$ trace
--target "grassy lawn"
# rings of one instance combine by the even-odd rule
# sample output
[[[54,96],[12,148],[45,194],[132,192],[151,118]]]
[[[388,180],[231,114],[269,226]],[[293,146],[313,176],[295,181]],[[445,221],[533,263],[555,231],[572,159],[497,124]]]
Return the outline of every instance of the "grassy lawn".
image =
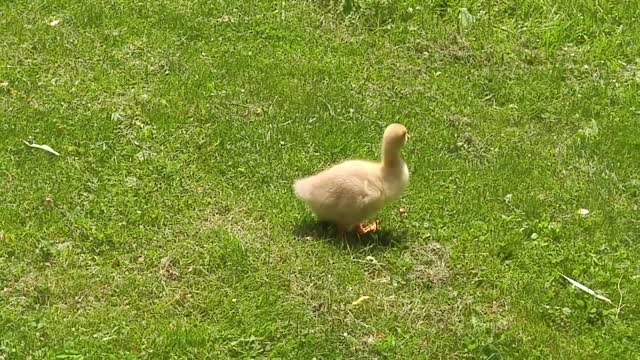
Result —
[[[88,0],[3,0],[0,7],[0,359],[45,358],[342,358],[494,358],[632,358],[640,355],[640,2],[634,1],[580,0],[538,1],[374,0],[320,1]],[[319,225],[292,192],[293,180],[348,158],[378,159],[382,131],[391,121],[406,124],[413,137],[403,152],[413,177],[403,199],[379,212],[384,232],[361,238],[336,239],[333,227]],[[611,298],[611,305],[571,286],[562,273]],[[60,156],[26,146],[23,141],[50,145]]]

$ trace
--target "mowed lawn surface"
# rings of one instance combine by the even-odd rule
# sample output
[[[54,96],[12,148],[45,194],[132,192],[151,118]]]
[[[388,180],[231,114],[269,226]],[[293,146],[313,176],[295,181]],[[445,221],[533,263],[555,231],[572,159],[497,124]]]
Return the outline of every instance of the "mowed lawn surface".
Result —
[[[356,358],[635,358],[640,352],[640,21],[640,6],[635,1],[293,1],[7,0],[0,5],[0,359],[43,358]],[[413,136],[404,152],[413,178],[404,198],[379,213],[384,232],[370,237],[335,239],[333,227],[318,224],[292,193],[293,180],[348,158],[378,159],[382,131],[391,121],[405,123]],[[563,274],[609,297],[612,305],[572,287]],[[50,145],[60,156],[26,146],[23,141]]]

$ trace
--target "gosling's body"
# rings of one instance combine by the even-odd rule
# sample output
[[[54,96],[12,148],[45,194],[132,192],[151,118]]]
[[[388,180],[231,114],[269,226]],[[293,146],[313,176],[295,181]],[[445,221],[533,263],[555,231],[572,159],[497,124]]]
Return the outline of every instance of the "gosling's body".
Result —
[[[383,138],[383,157],[382,162],[374,162],[362,160],[352,160],[343,162],[312,176],[295,181],[294,189],[297,196],[308,204],[311,209],[320,220],[335,222],[340,229],[349,229],[374,215],[378,211],[388,202],[398,199],[408,185],[409,179],[409,171],[399,152],[409,137],[405,127],[398,124],[391,124],[385,131]]]

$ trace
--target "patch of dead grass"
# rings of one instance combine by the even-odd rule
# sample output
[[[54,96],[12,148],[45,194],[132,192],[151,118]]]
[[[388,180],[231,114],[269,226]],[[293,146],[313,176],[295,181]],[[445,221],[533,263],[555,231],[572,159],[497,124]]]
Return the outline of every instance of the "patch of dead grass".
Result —
[[[447,62],[470,63],[475,60],[475,56],[470,44],[461,33],[452,32],[443,40],[438,41],[418,40],[414,45],[414,51],[419,54],[421,54],[427,58]]]
[[[450,255],[450,251],[442,245],[436,242],[431,242],[424,245],[416,245],[412,247],[402,255],[406,260],[413,264],[413,266],[409,273],[409,278],[421,285],[441,286],[447,283],[451,277],[451,272],[448,265]]]
[[[247,241],[257,239],[260,233],[269,232],[269,227],[266,223],[258,221],[250,216],[248,210],[242,207],[228,206],[222,206],[222,207],[209,210],[197,228],[203,231],[209,231],[215,229],[223,229],[239,239],[245,244],[250,244],[254,241]]]

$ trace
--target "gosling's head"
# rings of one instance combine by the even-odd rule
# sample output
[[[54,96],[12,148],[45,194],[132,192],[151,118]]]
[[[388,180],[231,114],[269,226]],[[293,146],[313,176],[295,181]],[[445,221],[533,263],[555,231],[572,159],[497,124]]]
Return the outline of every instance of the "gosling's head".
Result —
[[[398,150],[402,148],[406,143],[410,137],[406,128],[406,127],[400,124],[390,124],[386,129],[383,136],[383,143],[385,147]]]

